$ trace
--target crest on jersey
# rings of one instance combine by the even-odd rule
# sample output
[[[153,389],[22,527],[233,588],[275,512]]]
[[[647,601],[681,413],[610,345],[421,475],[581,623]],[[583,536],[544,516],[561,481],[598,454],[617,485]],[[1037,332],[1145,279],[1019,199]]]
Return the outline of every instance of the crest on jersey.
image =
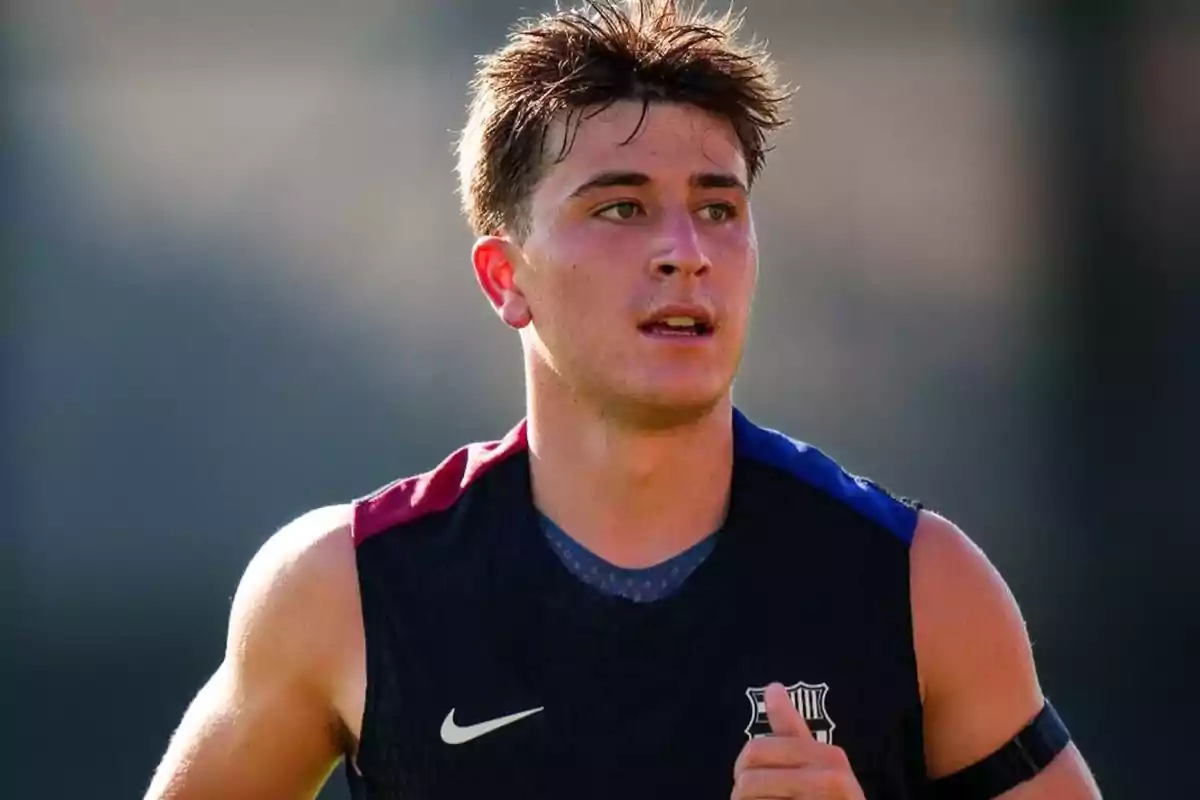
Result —
[[[827,683],[811,684],[799,682],[785,688],[792,703],[805,719],[810,730],[817,741],[826,744],[832,744],[832,735],[835,725],[828,713],[826,706],[826,699],[829,689]],[[749,740],[772,733],[767,713],[765,695],[766,687],[750,687],[745,691],[751,705],[751,717],[745,731]]]

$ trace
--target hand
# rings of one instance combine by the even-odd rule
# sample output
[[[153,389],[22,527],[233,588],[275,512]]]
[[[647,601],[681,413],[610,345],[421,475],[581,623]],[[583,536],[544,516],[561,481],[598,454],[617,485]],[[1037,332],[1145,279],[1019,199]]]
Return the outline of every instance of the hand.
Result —
[[[801,800],[864,800],[863,792],[851,769],[844,751],[838,747],[818,742],[813,737],[803,717],[792,703],[785,688],[780,683],[772,683],[766,690],[766,706],[772,734],[749,741],[743,748],[735,764],[732,800],[755,800],[789,798]]]

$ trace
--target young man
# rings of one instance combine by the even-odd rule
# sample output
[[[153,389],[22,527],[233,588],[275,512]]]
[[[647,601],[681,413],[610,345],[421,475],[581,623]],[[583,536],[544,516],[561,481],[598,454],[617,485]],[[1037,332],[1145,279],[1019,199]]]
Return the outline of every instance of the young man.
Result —
[[[749,422],[730,402],[757,275],[757,246],[748,197],[783,102],[764,53],[735,43],[730,20],[690,16],[667,2],[556,13],[529,24],[482,64],[460,152],[464,205],[479,238],[472,255],[478,281],[502,320],[522,337],[528,418],[500,442],[465,447],[428,474],[401,480],[354,504],[312,512],[278,532],[252,561],[235,598],[225,661],[189,708],[149,789],[151,798],[295,798],[313,795],[343,754],[353,793],[360,798],[951,798],[1078,799],[1099,797],[1085,766],[1039,688],[1021,615],[997,572],[952,524],[843,471],[820,452]]]

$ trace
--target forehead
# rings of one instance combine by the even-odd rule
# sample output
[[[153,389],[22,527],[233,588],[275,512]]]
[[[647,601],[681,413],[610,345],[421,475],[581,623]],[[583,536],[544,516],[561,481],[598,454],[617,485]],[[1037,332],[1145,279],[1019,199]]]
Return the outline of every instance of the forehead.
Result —
[[[641,102],[620,101],[597,113],[585,113],[574,132],[568,130],[563,120],[554,123],[547,141],[547,167],[538,189],[559,200],[591,175],[601,171],[616,170],[645,173],[656,183],[685,185],[693,174],[709,172],[731,173],[746,183],[746,167],[739,141],[729,121],[693,106],[656,102],[645,108]],[[568,154],[558,164],[553,160],[565,138],[569,146]]]

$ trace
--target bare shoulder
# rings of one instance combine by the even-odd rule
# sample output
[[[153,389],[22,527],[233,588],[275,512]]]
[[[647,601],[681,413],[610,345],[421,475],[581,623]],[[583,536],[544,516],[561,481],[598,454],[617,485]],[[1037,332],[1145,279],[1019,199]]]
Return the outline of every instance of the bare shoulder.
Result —
[[[1039,711],[1044,701],[1036,673],[1030,642],[1020,609],[1007,584],[982,550],[953,523],[935,514],[922,511],[910,555],[914,638],[926,721],[927,757],[931,774],[937,776],[952,773],[992,753],[1022,729]]]
[[[289,632],[293,619],[300,628],[312,627],[298,624],[310,613],[322,613],[320,599],[355,585],[353,544],[351,537],[351,510],[345,506],[331,506],[309,512],[284,526],[265,542],[251,560],[243,575],[234,599],[231,617],[232,628],[241,623],[254,625],[266,614],[272,623],[282,623],[281,632]],[[233,653],[246,645],[244,641],[230,640]],[[297,617],[293,612],[307,612]]]
[[[364,650],[352,528],[352,508],[346,504],[315,509],[284,526],[264,543],[246,568],[232,605],[226,656],[251,677],[256,670],[289,673],[331,701],[356,735],[361,697],[356,685]]]
[[[1045,701],[1038,678],[1032,648],[1021,611],[1007,584],[982,550],[951,522],[933,513],[921,512],[912,546],[910,579],[914,637],[923,706],[926,762],[929,776],[936,779],[969,767],[997,751],[1024,729],[1042,708]],[[1041,772],[1002,795],[1013,800],[1096,800],[1101,795],[1079,751],[1070,744]]]
[[[339,757],[352,750],[357,735],[365,689],[364,649],[351,528],[351,508],[338,506],[313,511],[285,526],[267,540],[248,564],[234,597],[224,659],[187,709],[151,782],[146,798],[178,800],[212,797],[242,798],[314,796]]]
[[[980,547],[952,522],[934,513],[923,510],[920,514],[912,545],[911,558],[913,603],[919,614],[918,624],[925,622],[926,634],[944,633],[947,626],[974,625],[984,621],[1002,626],[1014,626],[1024,632],[1024,625],[1016,602],[1003,578]]]

